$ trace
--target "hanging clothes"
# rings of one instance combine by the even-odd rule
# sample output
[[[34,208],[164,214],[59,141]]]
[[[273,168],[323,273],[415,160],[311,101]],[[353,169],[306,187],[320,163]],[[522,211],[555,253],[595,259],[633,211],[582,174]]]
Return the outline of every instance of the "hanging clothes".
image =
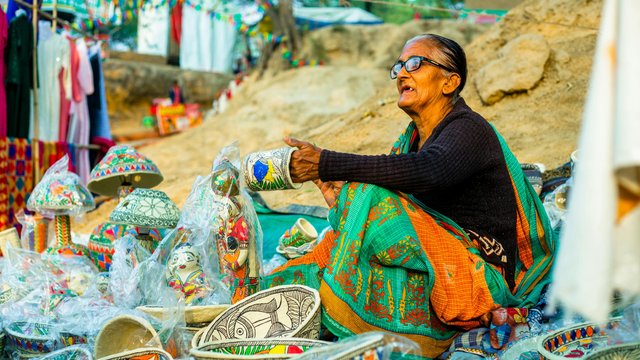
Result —
[[[96,45],[90,49],[90,59],[93,75],[93,82],[95,90],[92,95],[88,96],[88,102],[90,118],[90,138],[99,137],[108,139],[112,139],[107,109],[106,95],[102,66],[100,46]]]
[[[206,11],[199,11],[192,7],[193,3],[187,4],[185,3],[182,8],[182,32],[181,37],[190,41],[181,42],[180,53],[180,67],[184,69],[207,71],[213,71],[230,73],[232,66],[232,59],[231,54],[235,41],[237,32],[234,26],[227,21],[210,16]],[[210,8],[214,5],[211,1],[205,0],[201,0],[194,5],[199,5],[203,8]]]
[[[44,40],[41,39],[38,45],[38,67],[39,81],[38,104],[38,134],[31,133],[31,138],[37,138],[44,141],[58,141],[60,133],[61,111],[60,104],[60,99],[64,97],[70,100],[71,94],[70,49],[68,40],[64,36],[54,33]],[[64,88],[61,94],[61,84]],[[59,78],[62,71],[62,79]]]
[[[182,1],[179,1],[178,4],[171,9],[171,14],[170,18],[171,22],[171,35],[173,40],[176,44],[180,45],[181,41],[182,25]]]
[[[4,186],[0,186],[0,200],[6,195],[6,201],[0,201],[0,227],[4,226],[3,221],[7,222],[8,226],[15,226],[20,227],[15,215],[26,207],[26,202],[34,186],[32,150],[30,139],[6,138],[0,138],[0,170],[6,170],[0,172],[0,179]],[[4,179],[1,174],[5,175]]]
[[[0,6],[0,137],[6,137],[7,127],[7,109],[5,87],[5,48],[7,44],[8,36],[8,22],[5,13]]]
[[[78,58],[78,69],[75,77],[81,94],[75,94],[75,90],[71,107],[71,116],[69,125],[68,142],[78,145],[88,145],[90,138],[90,119],[87,101],[87,96],[94,93],[93,75],[89,57],[87,45],[83,39],[76,40],[76,47]],[[89,149],[81,147],[76,149],[76,153],[77,173],[82,180],[84,184],[88,184],[91,167],[89,157]],[[76,89],[74,85],[72,89]],[[81,95],[77,97],[75,95]]]
[[[31,109],[31,90],[33,78],[32,68],[33,50],[33,29],[32,25],[26,16],[22,15],[15,18],[9,24],[7,49],[6,54],[7,69],[6,78],[7,118],[7,137],[27,138],[29,134],[30,113]]]
[[[58,141],[65,142],[67,141],[71,107],[72,101],[78,101],[81,95],[80,86],[77,79],[77,75],[79,64],[79,59],[75,43],[72,39],[66,37],[66,39],[69,44],[69,60],[70,58],[69,70],[71,86],[71,94],[67,93],[64,86],[64,72],[59,72],[59,84],[61,96],[60,99],[60,115],[59,132]]]
[[[30,6],[21,5],[13,0],[9,0],[7,7],[6,15],[8,23],[11,23],[13,19],[17,17],[18,10],[24,10],[30,22],[31,19],[31,8],[32,0],[22,0]]]

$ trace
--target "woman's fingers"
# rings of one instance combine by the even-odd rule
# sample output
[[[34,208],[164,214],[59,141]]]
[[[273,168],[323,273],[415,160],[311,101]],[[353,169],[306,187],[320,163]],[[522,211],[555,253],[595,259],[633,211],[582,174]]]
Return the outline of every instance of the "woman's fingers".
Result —
[[[292,154],[290,164],[290,174],[293,182],[298,183],[319,179],[319,164],[321,149],[308,142],[298,140],[293,138],[285,137],[284,140],[288,145],[297,147],[300,150],[295,150]]]

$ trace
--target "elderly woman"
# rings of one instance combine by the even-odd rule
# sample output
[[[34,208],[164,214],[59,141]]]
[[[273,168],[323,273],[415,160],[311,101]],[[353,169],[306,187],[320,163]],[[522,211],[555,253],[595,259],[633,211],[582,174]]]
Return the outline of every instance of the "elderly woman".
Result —
[[[372,330],[384,330],[400,334],[417,342],[426,357],[436,358],[449,346],[458,332],[488,324],[492,311],[502,307],[527,307],[537,303],[544,285],[549,283],[555,243],[544,209],[513,155],[502,138],[484,118],[469,108],[460,96],[467,79],[466,57],[462,48],[455,41],[428,33],[409,39],[389,73],[399,92],[398,105],[412,120],[404,134],[398,139],[389,155],[366,156],[323,150],[307,142],[285,139],[288,144],[300,148],[292,154],[290,169],[294,182],[315,181],[331,208],[329,220],[333,229],[310,255],[286,263],[267,279],[271,285],[290,282],[304,283],[320,290],[324,312],[323,325],[340,337]]]

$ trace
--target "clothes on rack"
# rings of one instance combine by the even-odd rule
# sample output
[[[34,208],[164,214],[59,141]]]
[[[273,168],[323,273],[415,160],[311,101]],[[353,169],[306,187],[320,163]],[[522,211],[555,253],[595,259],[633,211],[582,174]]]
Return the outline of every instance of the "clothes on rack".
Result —
[[[19,10],[25,11],[27,17],[30,22],[31,20],[31,8],[32,0],[24,0],[22,1],[30,5],[28,6],[21,5],[13,0],[9,0],[7,6],[7,13],[6,11],[7,21],[10,23],[14,18],[18,16]]]
[[[39,157],[38,165],[36,164],[33,150],[34,140],[16,138],[0,137],[0,231],[12,226],[19,225],[15,215],[26,207],[26,201],[35,185],[34,168],[38,168],[40,173],[44,173],[50,166],[65,155],[69,155],[70,163],[69,171],[74,171],[78,166],[76,154],[78,150],[76,145],[63,142],[50,142],[38,141]]]
[[[91,138],[96,137],[111,139],[111,133],[109,120],[107,110],[106,94],[104,84],[104,79],[102,67],[101,50],[99,45],[95,45],[89,51],[90,57],[90,61],[93,73],[93,82],[96,90],[92,94],[87,97],[88,99],[90,119],[90,134]]]
[[[39,124],[37,138],[46,141],[58,141],[60,136],[61,113],[61,97],[70,100],[71,96],[70,46],[68,40],[62,35],[54,33],[43,39],[41,38],[37,48],[38,54],[37,58],[38,62],[39,86],[38,97],[38,118]],[[31,138],[36,137],[31,130]]]
[[[76,43],[76,51],[78,55],[78,67],[76,75],[77,83],[79,94],[74,93],[73,100],[70,111],[71,113],[67,142],[79,145],[89,145],[90,135],[90,118],[87,100],[87,96],[94,93],[93,74],[89,58],[87,45],[83,39],[79,39]],[[91,167],[89,160],[89,150],[86,148],[79,148],[76,153],[77,161],[77,172],[84,184],[88,183]]]
[[[7,128],[7,110],[5,86],[5,60],[4,58],[5,48],[7,44],[8,36],[8,23],[6,15],[0,6],[0,137],[6,136]]]
[[[33,81],[33,72],[32,68],[33,54],[33,28],[29,19],[25,15],[15,17],[9,24],[7,48],[5,54],[5,61],[7,65],[6,82],[7,113],[7,136],[12,137],[27,138],[29,134],[29,129],[31,105],[31,89]]]

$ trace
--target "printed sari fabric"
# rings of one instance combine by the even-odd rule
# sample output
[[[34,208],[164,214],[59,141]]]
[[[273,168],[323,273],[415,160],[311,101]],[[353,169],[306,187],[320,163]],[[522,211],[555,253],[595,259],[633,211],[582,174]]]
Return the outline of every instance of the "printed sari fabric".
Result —
[[[388,331],[413,340],[421,346],[423,358],[435,358],[446,350],[459,332],[480,326],[481,316],[501,307],[529,307],[536,303],[544,285],[550,282],[550,271],[555,250],[555,240],[542,205],[531,185],[527,181],[515,157],[498,133],[519,205],[517,211],[518,257],[514,290],[510,291],[500,268],[483,261],[479,250],[456,223],[422,204],[413,197],[368,184],[349,183],[343,188],[335,205],[329,212],[329,221],[333,229],[310,254],[288,262],[266,277],[264,283],[266,287],[289,283],[305,284],[320,290],[323,309],[323,325],[340,338],[375,330]],[[392,154],[407,153],[417,137],[417,132],[413,122],[392,148]]]

